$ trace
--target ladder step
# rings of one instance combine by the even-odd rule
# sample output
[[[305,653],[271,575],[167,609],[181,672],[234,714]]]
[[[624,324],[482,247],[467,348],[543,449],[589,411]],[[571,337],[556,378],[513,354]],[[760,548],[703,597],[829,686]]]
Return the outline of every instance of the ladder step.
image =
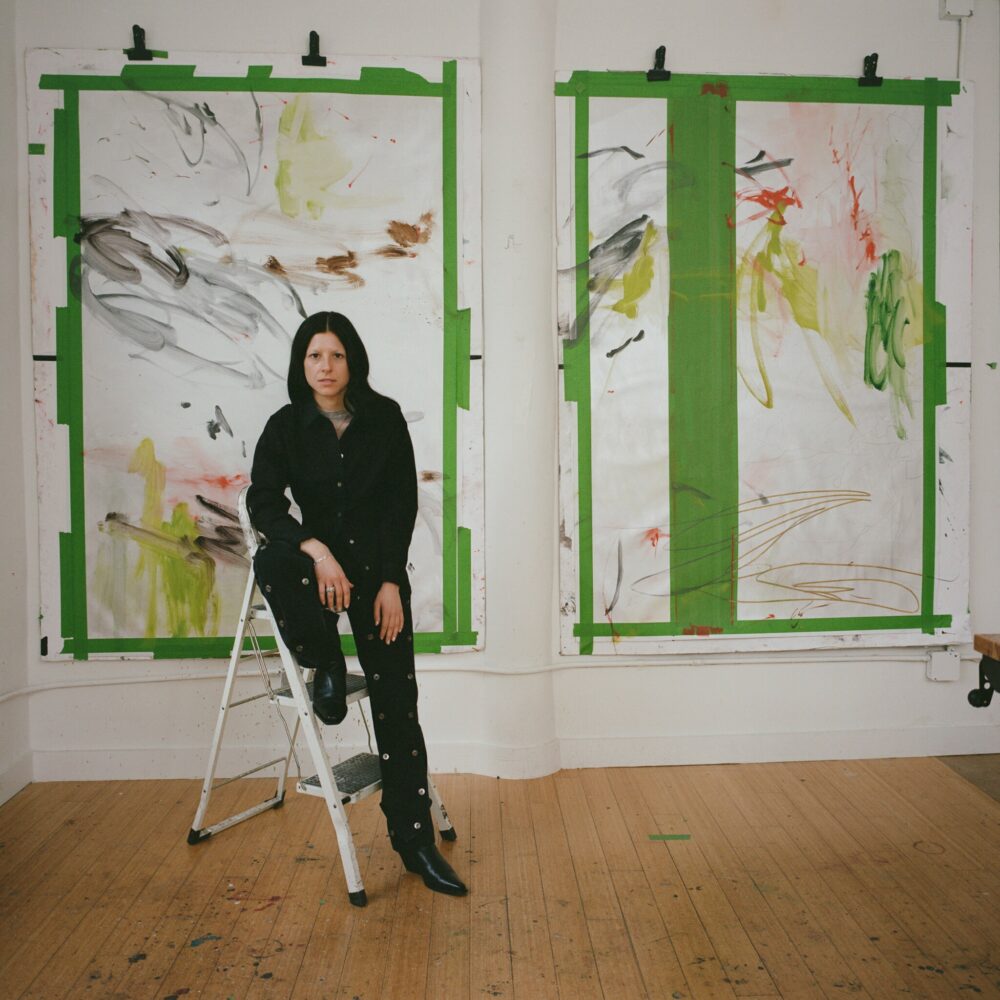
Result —
[[[381,788],[381,776],[378,755],[367,753],[360,753],[332,766],[332,776],[340,794],[342,803],[347,804],[357,802]],[[318,774],[298,781],[298,792],[306,794],[320,796],[324,795]]]
[[[348,672],[346,686],[347,695],[346,702],[350,704],[368,696],[365,677],[360,674]],[[290,688],[287,686],[275,692],[275,700],[279,705],[295,707]],[[309,681],[306,686],[310,701],[312,697],[313,682]]]

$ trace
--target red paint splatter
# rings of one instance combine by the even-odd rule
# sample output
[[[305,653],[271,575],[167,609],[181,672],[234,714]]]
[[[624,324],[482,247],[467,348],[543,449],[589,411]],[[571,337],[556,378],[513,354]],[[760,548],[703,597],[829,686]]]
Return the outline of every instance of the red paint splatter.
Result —
[[[806,266],[806,256],[803,249],[799,263],[798,261],[799,266]]]
[[[396,144],[397,140],[394,138],[390,138],[390,143],[395,144]]]
[[[670,536],[666,533],[662,532],[659,528],[655,527],[644,533],[644,539],[649,542],[655,551],[660,540]]]
[[[722,633],[723,629],[719,627],[703,625],[692,625],[684,627],[683,631],[683,635],[711,636],[709,635]]]
[[[726,83],[722,82],[716,83],[704,83],[701,88],[701,95],[712,94],[722,97],[728,96],[728,87]]]
[[[759,217],[770,212],[769,222],[778,225],[785,225],[784,210],[789,207],[802,207],[802,203],[796,194],[787,185],[781,189],[759,188],[751,188],[737,192],[737,202],[752,202],[761,205],[766,211],[755,217]]]
[[[776,617],[774,613],[769,613],[766,617],[766,619],[773,619]]]
[[[727,213],[726,216],[726,224],[727,228],[731,229],[735,229],[735,224],[731,215]]]

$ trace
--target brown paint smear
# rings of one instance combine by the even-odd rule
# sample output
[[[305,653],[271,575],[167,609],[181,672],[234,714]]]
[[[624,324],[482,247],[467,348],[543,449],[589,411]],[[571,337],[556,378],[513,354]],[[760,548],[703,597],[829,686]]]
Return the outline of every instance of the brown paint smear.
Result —
[[[432,212],[428,211],[421,215],[418,223],[412,224],[396,220],[389,221],[386,231],[394,242],[379,249],[376,253],[384,257],[412,257],[417,256],[410,248],[420,244],[426,244],[429,240],[432,232],[434,220]]]
[[[352,269],[356,268],[358,263],[356,254],[349,250],[346,254],[329,256],[325,258],[321,257],[316,258],[316,267],[321,271],[345,278],[352,284],[359,287],[364,285],[364,281],[359,275],[352,273]]]

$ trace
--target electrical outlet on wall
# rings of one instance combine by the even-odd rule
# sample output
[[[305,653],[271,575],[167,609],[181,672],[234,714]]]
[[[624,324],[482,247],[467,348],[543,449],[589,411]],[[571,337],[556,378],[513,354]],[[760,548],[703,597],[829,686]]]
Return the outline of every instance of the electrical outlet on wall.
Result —
[[[973,0],[939,0],[939,19],[957,19],[969,17],[973,15]]]

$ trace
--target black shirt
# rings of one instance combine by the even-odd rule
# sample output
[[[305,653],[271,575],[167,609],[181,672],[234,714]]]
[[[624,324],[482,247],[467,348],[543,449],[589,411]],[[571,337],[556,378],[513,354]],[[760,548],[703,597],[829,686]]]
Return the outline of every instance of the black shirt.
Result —
[[[296,545],[313,536],[326,544],[354,584],[363,578],[373,583],[392,582],[408,589],[407,557],[417,511],[417,480],[412,445],[406,423],[398,405],[386,397],[375,397],[355,414],[341,438],[311,400],[286,405],[270,417],[256,446],[247,501],[251,521],[268,539]],[[302,513],[302,524],[289,514],[288,486]]]

